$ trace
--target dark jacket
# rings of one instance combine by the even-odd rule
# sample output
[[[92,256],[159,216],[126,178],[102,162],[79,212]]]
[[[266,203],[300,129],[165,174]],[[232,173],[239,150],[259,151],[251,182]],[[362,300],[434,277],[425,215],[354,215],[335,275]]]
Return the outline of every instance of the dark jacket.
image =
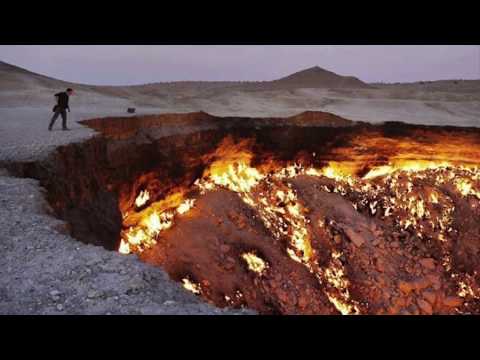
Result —
[[[67,93],[65,92],[61,92],[54,95],[57,97],[57,105],[61,111],[66,109],[70,110],[69,105],[69,97]]]

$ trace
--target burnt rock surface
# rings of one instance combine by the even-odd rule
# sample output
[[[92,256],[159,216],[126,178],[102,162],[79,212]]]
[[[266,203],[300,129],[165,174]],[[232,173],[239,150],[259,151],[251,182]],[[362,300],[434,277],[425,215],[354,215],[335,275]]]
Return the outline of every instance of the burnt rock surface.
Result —
[[[177,187],[190,185],[201,175],[206,166],[201,155],[212,152],[229,133],[239,138],[255,137],[259,128],[269,128],[277,121],[284,121],[286,125],[258,135],[269,150],[275,150],[287,157],[303,148],[303,143],[325,142],[332,134],[327,130],[338,122],[340,126],[351,126],[353,122],[328,114],[306,113],[308,123],[328,127],[306,134],[299,125],[304,121],[300,116],[284,119],[218,118],[202,113],[151,116],[134,118],[95,119],[81,122],[101,132],[105,136],[98,136],[83,142],[60,146],[44,161],[6,164],[11,171],[24,177],[39,179],[47,191],[47,199],[57,214],[71,224],[73,236],[87,243],[104,246],[108,249],[117,249],[122,222],[121,211],[131,206],[140,188],[147,185],[156,187],[154,192],[161,198],[167,192]]]
[[[478,163],[479,129],[440,128],[392,123],[377,126],[352,122],[330,114],[308,112],[294,117],[282,119],[220,118],[203,113],[162,115],[133,118],[92,119],[82,123],[102,133],[82,143],[60,146],[45,161],[6,164],[10,171],[20,176],[38,179],[45,189],[48,202],[55,214],[68,223],[64,231],[86,244],[100,245],[110,250],[118,250],[124,232],[139,225],[151,206],[177,194],[196,199],[195,206],[188,212],[175,218],[175,224],[157,235],[155,245],[138,254],[145,262],[162,267],[176,281],[188,281],[205,300],[220,307],[250,307],[262,313],[307,314],[369,313],[384,314],[478,313],[479,252],[478,227],[474,220],[478,216],[477,197],[469,195],[461,196],[446,184],[439,186],[422,178],[414,179],[414,189],[435,188],[441,199],[428,210],[434,214],[444,202],[455,206],[447,242],[431,240],[437,233],[421,238],[411,227],[406,230],[388,216],[381,216],[382,194],[391,196],[392,189],[376,190],[374,195],[351,184],[323,176],[302,175],[282,180],[261,180],[248,195],[220,187],[202,194],[195,184],[223,156],[248,153],[251,168],[264,168],[272,173],[291,164],[321,168],[333,162],[349,164],[356,176],[363,176],[394,161],[451,161],[466,164]],[[302,214],[295,218],[269,217],[269,210],[261,201],[262,196],[278,212],[292,204],[276,197],[279,190],[289,194],[290,188]],[[308,238],[308,249],[287,256],[292,228]],[[226,153],[218,152],[227,137],[234,145],[246,141],[246,145]],[[135,205],[138,194],[148,190],[149,198],[147,204]],[[471,151],[458,151],[465,142]],[[276,230],[285,226],[285,232],[276,236]],[[408,215],[399,211],[395,220]],[[241,259],[250,253],[250,263]],[[420,214],[421,221],[427,221],[425,214]]]

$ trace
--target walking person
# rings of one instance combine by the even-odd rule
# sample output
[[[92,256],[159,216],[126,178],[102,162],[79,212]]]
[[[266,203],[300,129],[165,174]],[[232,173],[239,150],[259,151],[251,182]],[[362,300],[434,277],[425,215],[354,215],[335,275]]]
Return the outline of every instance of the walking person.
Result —
[[[55,94],[56,99],[57,103],[53,109],[54,114],[51,120],[49,125],[48,130],[51,131],[54,124],[58,117],[61,115],[62,119],[62,130],[69,130],[66,123],[67,121],[67,116],[66,111],[70,112],[69,102],[69,98],[73,93],[73,89],[69,88],[64,92],[62,92]]]

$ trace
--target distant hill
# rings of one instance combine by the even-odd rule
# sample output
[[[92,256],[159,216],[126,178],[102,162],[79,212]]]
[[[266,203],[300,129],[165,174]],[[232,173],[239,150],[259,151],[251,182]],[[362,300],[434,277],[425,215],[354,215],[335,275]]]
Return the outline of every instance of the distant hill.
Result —
[[[370,88],[370,86],[357,78],[349,76],[342,76],[330,71],[321,68],[317,66],[294,73],[286,77],[270,82],[270,85],[276,88],[286,89],[289,88]]]
[[[55,88],[59,87],[61,88],[72,84],[67,82],[59,80],[35,73],[19,67],[0,61],[0,91],[11,91],[27,89],[37,86],[48,88]]]
[[[369,88],[369,85],[354,77],[341,76],[332,72],[328,71],[317,66],[293,74],[277,80],[256,82],[246,81],[242,82],[236,81],[213,82],[207,81],[195,81],[161,82],[141,85],[129,86],[97,86],[82,84],[75,84],[38,74],[13,65],[8,64],[0,61],[0,90],[15,89],[21,89],[30,86],[34,84],[44,86],[48,88],[61,87],[68,85],[75,86],[80,89],[86,89],[99,91],[104,90],[112,91],[113,89],[128,88],[131,90],[140,90],[144,88],[151,91],[160,90],[178,91],[189,90],[194,90],[201,88],[204,90],[210,89],[231,88],[242,90],[259,90],[282,89],[313,88]]]
[[[46,76],[0,61],[0,94],[3,103],[29,104],[50,102],[53,93],[72,86],[80,96],[77,101],[83,101],[90,103],[104,104],[106,100],[115,102],[120,101],[144,105],[166,106],[170,105],[174,107],[180,103],[195,110],[201,109],[209,99],[216,99],[228,105],[232,98],[225,98],[225,94],[243,93],[246,97],[256,92],[282,91],[293,92],[297,89],[324,89],[331,90],[330,97],[355,97],[401,99],[413,99],[429,101],[477,101],[480,93],[480,80],[445,80],[399,84],[368,84],[355,77],[343,76],[316,66],[303,70],[273,81],[185,81],[163,82],[126,86],[103,86],[71,83]],[[310,108],[321,105],[317,100],[311,100],[307,106],[304,100],[299,98],[291,103],[301,104],[300,109]],[[326,105],[331,104],[338,100],[326,99]]]

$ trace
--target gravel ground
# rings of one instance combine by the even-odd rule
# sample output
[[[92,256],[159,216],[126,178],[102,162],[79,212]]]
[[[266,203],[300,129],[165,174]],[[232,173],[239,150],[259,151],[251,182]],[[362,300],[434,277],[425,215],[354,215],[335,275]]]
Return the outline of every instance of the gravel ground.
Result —
[[[81,243],[67,235],[65,223],[53,217],[51,210],[44,197],[44,191],[36,180],[16,178],[9,175],[6,170],[0,167],[0,247],[2,254],[0,261],[0,314],[221,314],[252,314],[249,310],[222,310],[206,304],[178,284],[170,280],[163,270],[143,263],[134,255],[125,256],[102,248]],[[42,159],[56,146],[89,138],[95,133],[70,120],[69,125],[72,131],[46,131],[51,113],[46,108],[0,108],[0,164],[11,161],[30,161]],[[99,116],[100,112],[72,112],[73,119],[78,120]],[[102,115],[117,115],[113,112],[104,111]]]

